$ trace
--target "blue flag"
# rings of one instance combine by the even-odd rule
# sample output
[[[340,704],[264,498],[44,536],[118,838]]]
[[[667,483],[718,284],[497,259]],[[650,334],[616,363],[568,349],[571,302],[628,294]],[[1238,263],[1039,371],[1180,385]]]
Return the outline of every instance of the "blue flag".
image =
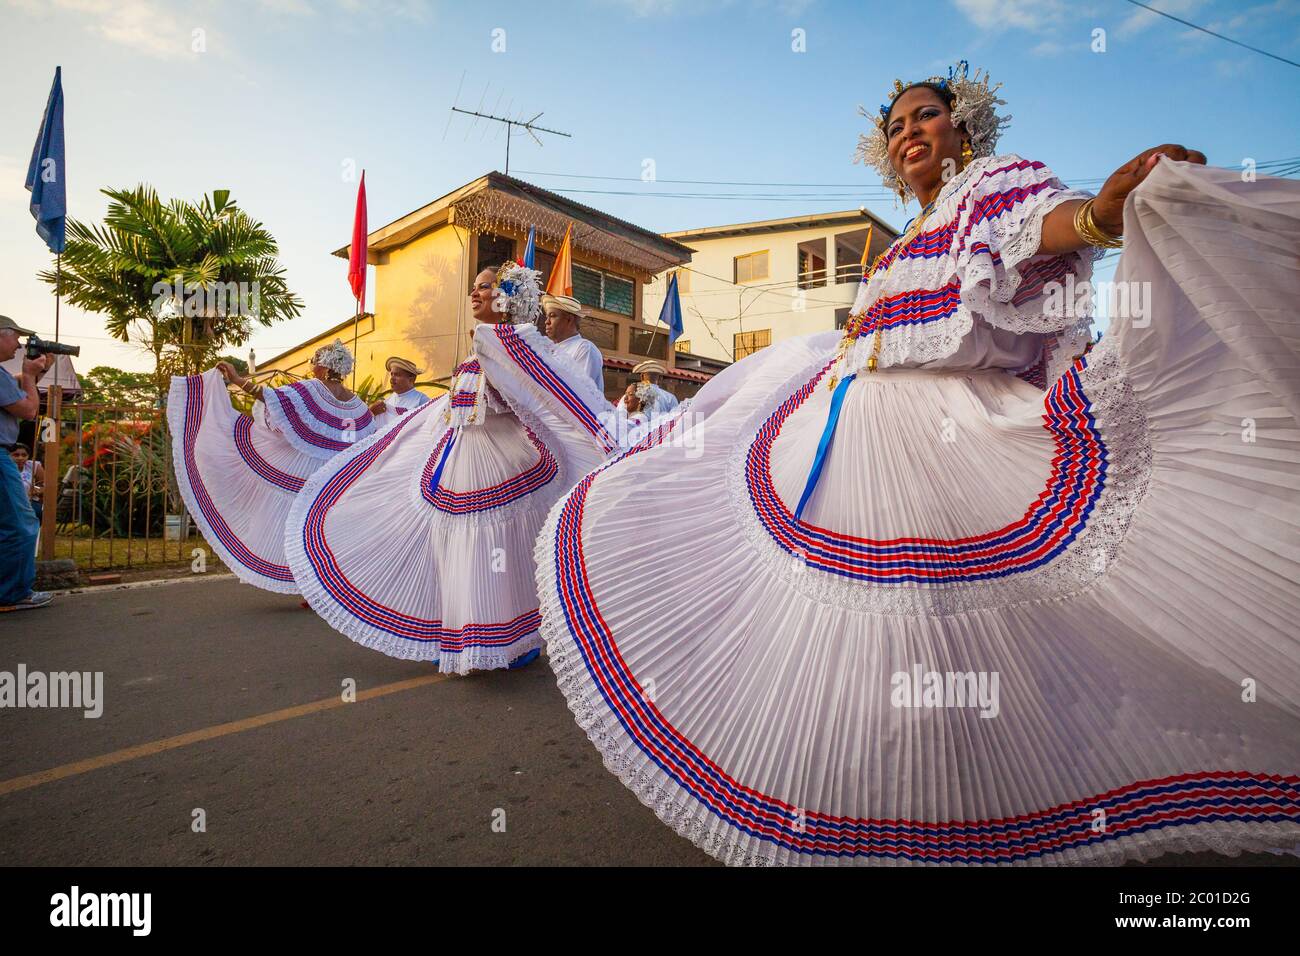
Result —
[[[682,335],[684,330],[681,306],[679,296],[677,274],[674,272],[669,281],[665,299],[658,320],[670,329],[670,346]]]
[[[30,210],[37,223],[36,230],[52,252],[59,254],[64,251],[66,234],[66,191],[63,98],[61,83],[61,67],[56,67],[53,83],[26,177],[26,187],[31,193]]]
[[[523,265],[529,269],[535,269],[535,227],[530,227],[523,258]]]

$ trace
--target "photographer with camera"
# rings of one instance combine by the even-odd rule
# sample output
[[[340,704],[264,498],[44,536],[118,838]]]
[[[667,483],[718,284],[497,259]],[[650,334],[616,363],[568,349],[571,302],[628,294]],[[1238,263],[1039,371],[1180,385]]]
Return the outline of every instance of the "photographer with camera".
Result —
[[[0,457],[0,611],[29,609],[50,604],[51,594],[33,590],[35,575],[35,546],[40,527],[21,476],[12,458],[6,453]],[[38,418],[40,405],[36,384],[38,377],[47,370],[53,359],[49,354],[37,358],[25,357],[20,378],[16,380],[8,371],[0,367],[0,444],[8,453],[17,442],[20,420]],[[0,362],[14,357],[20,344],[18,336],[34,334],[19,327],[7,316],[0,316]]]

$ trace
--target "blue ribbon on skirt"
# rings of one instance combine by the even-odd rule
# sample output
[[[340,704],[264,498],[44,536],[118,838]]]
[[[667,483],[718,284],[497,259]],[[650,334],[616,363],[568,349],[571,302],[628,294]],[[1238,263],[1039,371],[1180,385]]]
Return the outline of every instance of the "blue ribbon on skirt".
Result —
[[[818,483],[827,453],[840,416],[845,395],[851,382],[856,378],[856,374],[851,374],[839,382],[833,394],[826,423],[802,494],[795,512],[795,519],[799,520]]]

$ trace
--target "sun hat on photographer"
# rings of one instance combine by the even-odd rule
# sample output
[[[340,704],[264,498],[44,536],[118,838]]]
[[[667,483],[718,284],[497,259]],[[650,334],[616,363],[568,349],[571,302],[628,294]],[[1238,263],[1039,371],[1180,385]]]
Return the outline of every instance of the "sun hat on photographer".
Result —
[[[6,329],[10,329],[19,335],[30,335],[34,334],[31,330],[23,328],[17,325],[13,320],[6,316],[0,315],[0,332]]]

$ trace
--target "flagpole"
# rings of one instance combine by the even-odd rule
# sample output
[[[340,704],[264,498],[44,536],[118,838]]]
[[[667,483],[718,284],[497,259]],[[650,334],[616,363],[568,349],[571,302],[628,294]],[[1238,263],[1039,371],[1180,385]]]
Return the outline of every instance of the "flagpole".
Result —
[[[358,355],[357,351],[359,322],[362,306],[359,296],[356,300],[356,311],[354,315],[353,367],[352,370],[352,389],[355,393],[356,381],[356,375],[358,360]]]
[[[54,379],[48,392],[46,413],[52,422],[51,434],[54,441],[46,441],[44,454],[45,482],[43,490],[43,507],[40,534],[42,560],[53,560],[54,554],[57,503],[61,482],[60,478],[59,447],[62,389],[59,383],[59,357],[56,353],[54,357]],[[60,340],[61,260],[61,252],[56,257],[56,306],[54,339],[57,344]]]

